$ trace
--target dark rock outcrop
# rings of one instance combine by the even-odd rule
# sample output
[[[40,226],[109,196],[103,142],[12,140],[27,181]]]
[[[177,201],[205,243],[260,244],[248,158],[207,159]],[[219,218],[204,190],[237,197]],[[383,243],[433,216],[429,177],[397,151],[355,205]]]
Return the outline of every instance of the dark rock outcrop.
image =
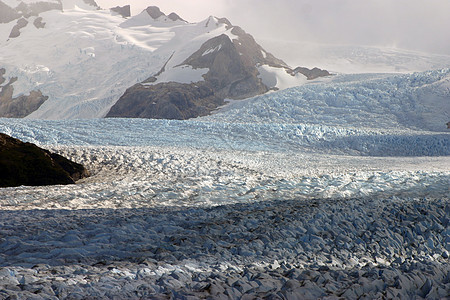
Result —
[[[332,75],[328,71],[320,69],[316,67],[312,69],[310,69],[303,67],[298,67],[293,70],[294,75],[295,74],[299,73],[306,76],[308,80],[312,80],[320,77],[324,77]]]
[[[171,13],[167,16],[170,20],[175,21],[180,21],[187,22],[183,19],[177,14],[173,12]]]
[[[21,18],[17,21],[17,23],[13,28],[9,36],[9,38],[15,38],[20,36],[20,31],[21,29],[26,27],[28,23],[27,19]]]
[[[155,6],[149,6],[142,12],[146,12],[152,19],[157,20],[157,19],[165,21],[169,21],[170,20],[175,22],[177,21],[181,21],[186,23],[188,22],[183,19],[177,14],[173,12],[168,15],[161,11],[159,7]],[[160,18],[163,17],[165,18]]]
[[[223,100],[215,95],[213,90],[206,82],[201,82],[194,84],[184,84],[171,82],[154,85],[144,86],[139,84],[128,89],[118,102],[111,109],[107,117],[149,118],[160,119],[187,119],[207,115],[210,111],[223,104]]]
[[[154,6],[149,6],[146,10],[146,11],[153,19],[157,19],[162,16],[166,16],[165,15],[158,7]]]
[[[3,86],[1,85],[5,82],[5,78],[3,76],[5,73],[5,69],[1,68],[0,71],[0,117],[13,118],[21,118],[25,117],[39,108],[48,98],[47,96],[43,95],[40,90],[32,91],[27,95],[21,95],[17,97],[13,97],[14,89],[13,85],[17,80],[19,78],[15,77],[11,78],[7,84]]]
[[[114,13],[121,15],[123,18],[127,18],[131,16],[131,9],[130,5],[127,5],[123,6],[118,6],[111,8],[110,9],[111,12]]]
[[[84,166],[73,162],[57,154],[52,153],[33,144],[29,143],[25,143],[0,132],[0,170],[0,187],[11,187],[23,185],[34,186],[64,184],[73,184],[80,179],[90,175]]]
[[[39,17],[35,19],[33,23],[34,26],[38,29],[45,28],[45,24],[47,23],[42,22],[43,18],[41,17]]]

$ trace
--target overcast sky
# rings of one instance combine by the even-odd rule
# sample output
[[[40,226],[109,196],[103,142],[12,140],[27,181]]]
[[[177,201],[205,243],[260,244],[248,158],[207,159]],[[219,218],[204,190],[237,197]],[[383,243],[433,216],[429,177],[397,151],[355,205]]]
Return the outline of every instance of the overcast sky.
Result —
[[[450,0],[120,0],[96,0],[101,7],[107,8],[119,5],[130,4],[132,8],[132,14],[137,14],[150,5],[156,5],[165,13],[175,12],[187,21],[196,22],[205,19],[211,15],[228,18],[234,25],[238,25],[251,34],[259,41],[270,40],[312,42],[332,44],[350,44],[374,46],[387,46],[450,55]]]

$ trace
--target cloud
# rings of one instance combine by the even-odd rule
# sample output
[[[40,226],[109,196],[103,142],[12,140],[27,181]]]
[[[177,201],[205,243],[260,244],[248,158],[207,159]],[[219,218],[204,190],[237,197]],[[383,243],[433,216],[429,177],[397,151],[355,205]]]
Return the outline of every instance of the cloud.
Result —
[[[305,41],[312,41],[320,43],[337,44],[380,45],[384,46],[391,45],[411,49],[445,53],[450,54],[450,39],[447,32],[450,27],[450,0],[364,0],[280,0],[276,1],[254,0],[232,1],[226,12],[234,22],[243,24],[245,29],[261,37]]]
[[[189,0],[133,0],[132,5],[135,9],[134,13],[142,11],[147,5],[158,5],[165,13],[176,12],[185,19],[193,22],[202,20],[211,15],[229,18],[232,23],[242,27],[258,39],[275,39],[289,41],[307,41],[330,44],[350,44],[376,46],[396,46],[400,48],[446,54],[450,54],[450,39],[447,32],[450,27],[450,0],[302,0]],[[132,2],[129,0],[96,0],[100,5],[108,7]]]

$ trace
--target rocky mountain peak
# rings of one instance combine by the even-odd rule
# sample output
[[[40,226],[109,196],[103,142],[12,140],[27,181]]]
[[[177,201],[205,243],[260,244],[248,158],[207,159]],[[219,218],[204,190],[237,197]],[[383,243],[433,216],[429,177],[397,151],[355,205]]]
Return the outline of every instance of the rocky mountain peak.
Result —
[[[170,20],[175,21],[180,21],[187,22],[183,19],[177,14],[173,12],[169,14],[168,17]]]
[[[187,22],[183,19],[177,14],[173,12],[168,15],[167,15],[161,11],[159,7],[155,6],[149,6],[144,10],[152,19],[156,20],[162,17],[165,17],[170,20],[175,22],[178,21]]]
[[[156,20],[157,19],[162,16],[167,16],[158,8],[160,7],[154,6],[150,6],[146,8],[146,11],[150,16],[151,17]]]
[[[234,26],[232,24],[227,18],[222,17],[224,18],[217,18],[216,16],[217,21],[219,24],[223,24],[227,25],[227,29],[228,29]]]
[[[127,18],[131,16],[131,9],[130,5],[127,5],[123,6],[118,6],[111,8],[110,9],[111,12],[117,14],[121,15],[123,18]]]

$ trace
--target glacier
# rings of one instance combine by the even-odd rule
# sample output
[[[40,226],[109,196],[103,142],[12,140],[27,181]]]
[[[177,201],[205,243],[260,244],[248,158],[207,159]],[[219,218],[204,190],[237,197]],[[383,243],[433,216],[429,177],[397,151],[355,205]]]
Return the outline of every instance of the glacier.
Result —
[[[410,74],[342,74],[296,87],[240,101],[232,101],[210,116],[183,121],[138,119],[84,119],[66,120],[0,119],[0,131],[27,142],[32,142],[87,166],[93,176],[68,186],[0,188],[0,297],[59,299],[66,298],[150,298],[154,297],[239,299],[243,297],[310,299],[331,297],[358,298],[446,298],[450,289],[448,260],[450,249],[450,133],[445,127],[449,116],[450,94],[450,69],[442,69]]]

